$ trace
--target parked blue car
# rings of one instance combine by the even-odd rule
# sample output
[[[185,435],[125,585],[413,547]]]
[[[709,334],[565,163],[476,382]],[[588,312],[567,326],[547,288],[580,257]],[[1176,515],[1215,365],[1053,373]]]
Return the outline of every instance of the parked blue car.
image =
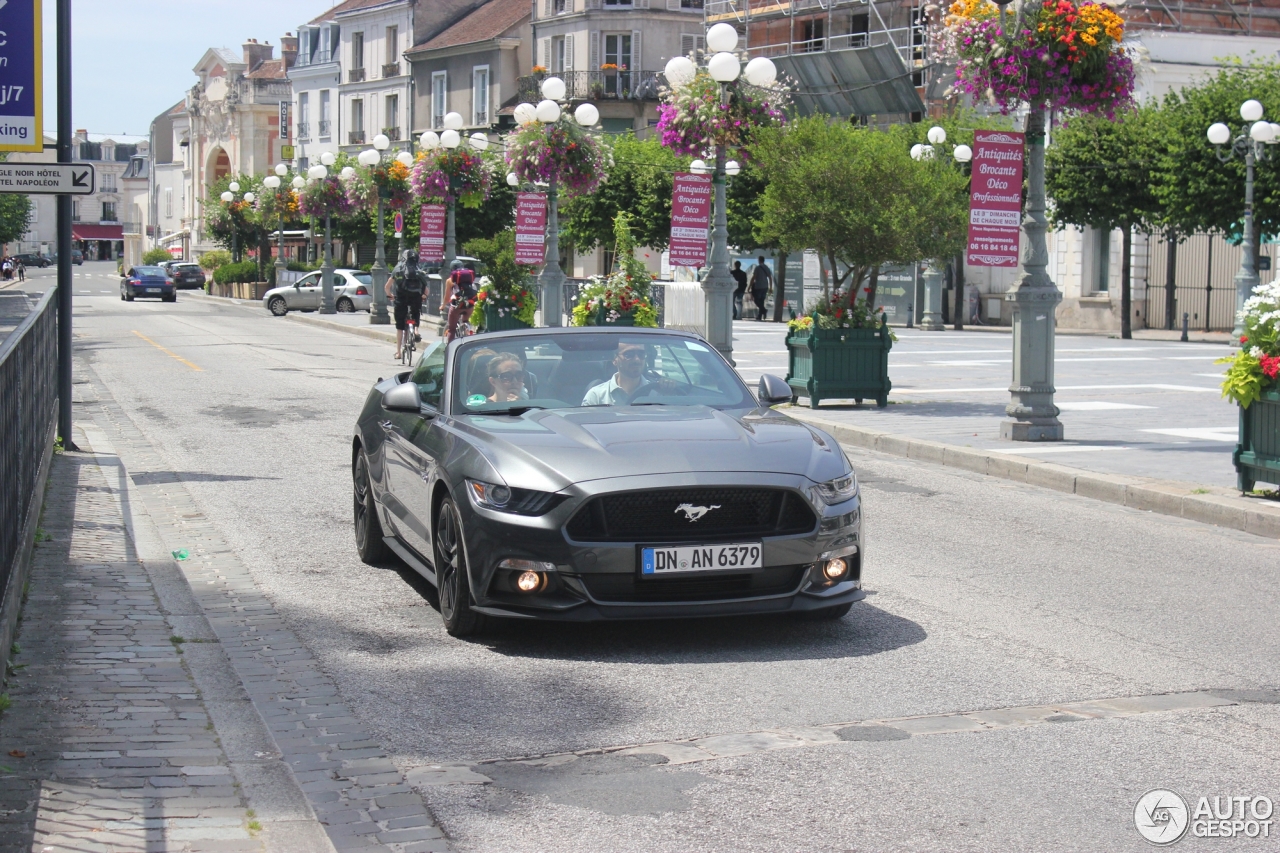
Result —
[[[122,301],[132,301],[136,298],[158,298],[166,302],[176,302],[176,289],[173,281],[163,269],[157,266],[136,266],[129,269],[121,280],[120,293]]]

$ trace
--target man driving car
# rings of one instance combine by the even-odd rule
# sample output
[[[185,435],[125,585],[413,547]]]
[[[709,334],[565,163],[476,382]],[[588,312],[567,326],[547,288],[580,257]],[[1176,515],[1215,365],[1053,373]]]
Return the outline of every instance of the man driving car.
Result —
[[[617,371],[610,379],[589,389],[582,402],[582,406],[607,406],[628,404],[642,387],[651,384],[642,376],[645,365],[646,354],[645,345],[636,343],[619,342],[613,363]]]

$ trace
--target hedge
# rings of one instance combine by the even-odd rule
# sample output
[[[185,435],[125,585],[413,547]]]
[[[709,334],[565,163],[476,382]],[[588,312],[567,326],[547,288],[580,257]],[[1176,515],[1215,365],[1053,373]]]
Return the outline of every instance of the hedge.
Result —
[[[258,269],[256,261],[246,260],[238,263],[232,262],[218,267],[213,274],[213,278],[216,283],[223,284],[246,282],[255,282],[258,278]]]

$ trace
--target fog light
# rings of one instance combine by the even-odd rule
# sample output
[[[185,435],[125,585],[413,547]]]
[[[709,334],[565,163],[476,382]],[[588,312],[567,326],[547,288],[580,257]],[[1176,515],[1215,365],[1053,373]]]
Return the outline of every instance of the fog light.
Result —
[[[837,580],[845,575],[848,569],[848,565],[845,559],[838,558],[827,561],[823,568],[823,573],[826,578],[831,581]]]
[[[532,593],[538,591],[543,585],[543,574],[533,571],[523,571],[517,578],[516,585],[519,590],[526,593]]]

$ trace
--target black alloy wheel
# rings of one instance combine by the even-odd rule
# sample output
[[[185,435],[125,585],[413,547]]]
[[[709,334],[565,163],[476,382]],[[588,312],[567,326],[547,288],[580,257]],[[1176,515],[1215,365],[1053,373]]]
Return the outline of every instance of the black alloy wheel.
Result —
[[[383,540],[384,535],[378,516],[369,481],[367,462],[363,450],[357,450],[353,466],[353,501],[355,536],[358,553],[363,562],[370,565],[383,565],[391,559],[393,553]]]
[[[277,296],[272,298],[268,304],[268,308],[273,315],[278,317],[282,317],[286,315],[288,311],[287,305],[282,297]]]
[[[440,612],[447,632],[454,637],[465,637],[482,631],[485,627],[485,617],[472,609],[461,523],[456,507],[451,498],[445,498],[437,512],[434,541],[436,578]]]
[[[349,298],[343,297],[338,299],[335,307],[337,312],[342,313],[354,313],[355,309],[353,302]]]

